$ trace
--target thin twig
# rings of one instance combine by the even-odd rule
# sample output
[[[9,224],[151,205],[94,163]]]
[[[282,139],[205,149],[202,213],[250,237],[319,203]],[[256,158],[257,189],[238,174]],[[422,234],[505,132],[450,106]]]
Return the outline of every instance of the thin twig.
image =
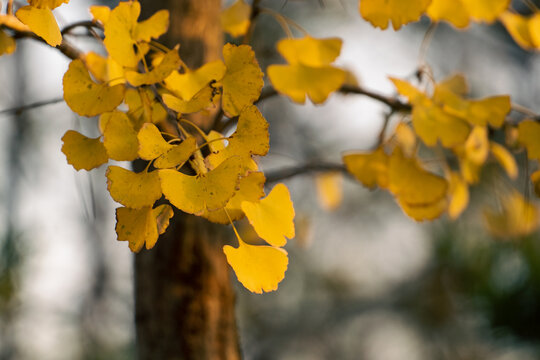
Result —
[[[19,114],[25,111],[32,109],[49,105],[59,103],[64,101],[64,99],[62,98],[55,98],[48,100],[40,101],[20,106],[17,107],[0,110],[0,114],[10,113]]]
[[[61,34],[64,35],[79,27],[83,27],[87,29],[89,31],[92,29],[96,28],[102,30],[103,30],[103,27],[99,24],[95,22],[91,21],[80,21],[72,24],[68,25],[61,30]]]
[[[318,163],[310,163],[286,168],[282,168],[275,170],[265,172],[266,180],[270,183],[280,181],[299,175],[317,172],[340,172],[348,174],[344,165],[336,163],[327,163],[322,162]]]

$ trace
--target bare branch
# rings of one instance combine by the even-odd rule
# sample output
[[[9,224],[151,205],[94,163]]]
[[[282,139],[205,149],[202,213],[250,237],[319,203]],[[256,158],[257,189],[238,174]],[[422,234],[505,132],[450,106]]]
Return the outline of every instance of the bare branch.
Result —
[[[344,165],[335,163],[313,162],[305,164],[286,168],[282,168],[275,170],[265,172],[267,182],[275,182],[287,179],[295,176],[300,175],[318,172],[340,172],[348,174]]]
[[[40,101],[20,106],[17,107],[0,110],[0,114],[10,113],[19,114],[25,111],[32,109],[49,105],[59,103],[64,101],[64,99],[62,98],[55,98],[48,100]]]

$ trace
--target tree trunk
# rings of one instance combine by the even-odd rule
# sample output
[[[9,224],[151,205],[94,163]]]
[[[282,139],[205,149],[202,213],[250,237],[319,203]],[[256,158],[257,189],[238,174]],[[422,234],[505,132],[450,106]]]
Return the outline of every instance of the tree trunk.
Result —
[[[240,359],[234,309],[234,294],[230,280],[230,271],[222,250],[225,238],[222,226],[216,226],[203,219],[177,212],[172,220],[168,230],[158,241],[153,250],[140,252],[135,259],[135,295],[137,350],[139,359]],[[180,53],[184,63],[193,68],[220,57],[223,37],[219,19],[221,0],[142,0],[142,10],[145,18],[159,9],[169,9],[171,16],[171,24],[168,37],[159,40],[171,47],[177,43],[181,44]],[[199,118],[198,122],[202,125],[207,119]]]

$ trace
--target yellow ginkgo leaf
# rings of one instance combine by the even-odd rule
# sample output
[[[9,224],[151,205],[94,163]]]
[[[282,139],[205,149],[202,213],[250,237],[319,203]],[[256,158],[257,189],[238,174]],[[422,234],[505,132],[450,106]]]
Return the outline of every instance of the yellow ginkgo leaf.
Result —
[[[145,244],[147,249],[153,248],[157,241],[158,235],[163,233],[168,226],[170,218],[173,216],[173,209],[168,205],[164,204],[159,206],[154,209],[148,206],[137,209],[122,207],[116,209],[116,220],[117,218],[116,230],[117,236],[119,241],[128,241],[131,251],[135,252],[139,252]]]
[[[154,162],[154,166],[159,169],[164,169],[176,167],[181,166],[187,161],[196,149],[197,145],[195,137],[189,137],[177,145],[172,146],[170,149],[157,158]]]
[[[151,71],[145,73],[141,73],[134,71],[127,71],[125,75],[128,82],[135,87],[143,85],[151,85],[162,81],[170,75],[175,70],[180,66],[181,62],[178,52],[178,46],[166,53],[161,62],[154,67]]]
[[[263,74],[256,59],[253,51],[250,46],[246,45],[234,46],[236,45],[226,44],[223,49],[223,55],[226,68],[226,72],[221,81],[223,87],[222,100],[223,109],[229,116],[237,116],[245,106],[253,104],[259,97],[264,84],[263,79]]]
[[[532,18],[528,18],[522,15],[508,11],[503,12],[499,18],[509,33],[517,44],[523,48],[528,50],[536,48],[539,44],[536,44],[532,36],[531,29],[531,22]],[[540,18],[540,14],[537,14],[533,17]]]
[[[148,42],[152,39],[156,39],[167,32],[169,25],[169,10],[160,10],[155,13],[149,18],[136,24],[133,34],[136,41],[143,41]]]
[[[126,114],[120,111],[104,113],[100,118],[100,123],[103,128],[104,145],[111,159],[119,161],[130,161],[135,160],[138,156],[138,151],[139,145],[137,137],[137,133],[134,129],[130,120]]]
[[[10,54],[14,52],[16,48],[16,43],[14,39],[11,36],[7,35],[4,31],[0,29],[0,56],[6,54]]]
[[[509,7],[511,0],[461,0],[471,18],[477,21],[482,21],[490,23],[496,20],[499,15],[505,11]]]
[[[222,79],[226,70],[225,64],[220,60],[215,60],[217,61],[210,62],[195,70],[186,69],[186,72],[182,74],[176,71],[172,72],[165,80],[165,87],[174,94],[178,96],[185,101],[189,101],[212,81],[218,81]]]
[[[89,11],[91,14],[94,22],[98,22],[98,21],[104,24],[106,23],[110,15],[111,9],[107,6],[102,6],[94,5],[89,7]]]
[[[169,169],[159,170],[159,176],[164,195],[175,207],[187,213],[199,215],[207,210],[211,211],[220,209],[224,207],[235,192],[240,177],[242,173],[241,159],[238,157],[234,157],[228,159],[215,169],[205,174],[194,176],[189,176],[174,170]]]
[[[342,45],[342,40],[338,38],[317,39],[307,35],[306,37],[298,39],[283,39],[278,42],[277,47],[278,52],[286,59],[289,64],[300,64],[312,67],[320,67],[329,65],[339,56]]]
[[[461,29],[466,28],[469,24],[469,15],[463,3],[459,0],[450,1],[446,0],[433,0],[427,10],[427,15],[434,21],[446,21],[452,24],[456,27]]]
[[[484,212],[484,218],[488,231],[495,236],[499,237],[508,238],[526,236],[535,231],[540,226],[538,209],[533,203],[529,202],[516,190],[512,191],[504,195],[502,199],[502,209],[496,210],[486,209]]]
[[[91,75],[97,80],[101,82],[107,82],[108,80],[107,58],[100,55],[100,54],[93,52],[88,52],[81,57],[81,59]]]
[[[31,6],[25,6],[17,10],[16,15],[19,20],[30,28],[32,32],[44,39],[49,45],[54,47],[61,44],[62,40],[62,36],[59,27],[50,8],[39,8]]]
[[[323,103],[331,93],[338,90],[344,83],[346,75],[345,71],[331,66],[315,67],[311,67],[299,64],[292,65],[270,65],[267,69],[268,75],[275,89],[279,92],[286,95],[293,101],[299,103],[304,103],[307,95],[313,103],[318,104]]]
[[[423,169],[415,158],[408,158],[404,157],[400,149],[396,148],[390,158],[389,163],[388,170],[389,190],[402,202],[412,206],[433,204],[446,196],[447,189],[448,185],[445,179]]]
[[[194,96],[188,101],[183,100],[173,95],[169,94],[163,94],[162,97],[163,101],[167,106],[169,108],[181,114],[188,114],[198,112],[204,109],[208,108],[214,104],[214,89],[210,86],[205,86]]]
[[[387,0],[383,1],[377,0],[359,0],[359,9],[362,17],[371,23],[375,27],[379,27],[384,30],[388,27],[388,23],[391,22],[394,29],[396,30],[400,29],[402,25],[419,20],[421,16],[427,9],[432,0]]]
[[[532,120],[526,120],[519,123],[518,128],[518,141],[524,146],[525,146],[528,152],[527,154],[529,159],[533,159],[540,160],[540,124]]]
[[[343,197],[343,184],[342,186],[343,177],[340,172],[329,172],[320,174],[315,177],[315,181],[317,190],[317,196],[319,203],[323,209],[330,211],[334,210],[339,207],[342,201]]]
[[[137,132],[145,123],[152,123],[157,124],[167,119],[168,114],[164,108],[156,99],[151,89],[147,87],[143,88],[139,87],[138,89],[126,89],[125,102],[129,108],[128,115],[132,122],[134,128]]]
[[[538,170],[531,175],[531,180],[533,184],[536,196],[540,197],[540,170]]]
[[[459,173],[451,172],[448,180],[449,184],[449,194],[450,202],[448,206],[448,214],[451,219],[454,220],[458,218],[461,215],[468,205],[469,201],[469,190],[467,182],[461,177]]]
[[[171,145],[163,138],[159,129],[153,124],[149,123],[145,123],[139,131],[137,135],[139,146],[138,153],[139,157],[145,160],[152,160],[156,158],[165,153],[173,147],[173,145]]]
[[[18,31],[31,31],[31,30],[28,26],[23,23],[15,16],[11,14],[0,14],[0,26],[2,26]]]
[[[422,204],[409,204],[397,197],[397,201],[404,213],[408,216],[417,221],[430,221],[438,218],[447,210],[448,206],[448,202],[446,198],[442,198],[432,203]]]
[[[366,187],[373,188],[376,186],[383,188],[388,188],[388,174],[389,156],[385,153],[383,148],[379,147],[375,151],[366,153],[351,153],[343,155],[343,161],[346,167],[347,171],[351,174]]]
[[[108,162],[108,156],[105,147],[99,138],[89,138],[77,132],[78,131],[68,130],[62,138],[63,144],[62,151],[66,156],[67,162],[73,166],[77,171],[83,169],[90,170]]]
[[[127,207],[135,209],[141,208],[147,206],[152,206],[154,202],[160,198],[162,194],[159,177],[157,171],[135,173],[121,167],[110,165],[106,173],[108,189],[113,199],[118,202]]]
[[[241,36],[246,34],[249,28],[250,22],[251,10],[251,6],[243,0],[237,0],[229,7],[222,12],[221,17],[221,23],[224,31],[235,37]]]
[[[265,175],[261,172],[250,172],[247,176],[240,178],[238,185],[237,190],[224,208],[219,210],[205,212],[201,216],[215,223],[227,224],[231,221],[241,220],[245,215],[241,207],[242,202],[247,201],[252,202],[256,202],[265,195],[264,191]]]
[[[287,251],[279,248],[268,246],[263,246],[249,245],[238,238],[239,244],[238,249],[228,245],[222,247],[228,262],[235,272],[238,279],[246,288],[252,292],[257,293],[267,292],[276,290],[280,281],[284,278],[288,263]]]
[[[50,9],[54,9],[65,3],[69,3],[70,0],[28,0],[28,3],[32,6],[43,9],[47,8]]]
[[[84,116],[93,116],[114,110],[123,101],[125,87],[122,85],[109,86],[106,84],[99,84],[92,81],[88,72],[81,59],[76,59],[71,62],[68,69],[63,78],[63,82],[64,98],[69,107],[78,114]]]
[[[504,124],[506,116],[511,111],[511,102],[509,96],[495,96],[477,100],[470,100],[460,99],[454,102],[444,104],[444,110],[450,114],[459,117],[473,125],[484,126],[488,124],[496,128],[500,128]]]
[[[518,175],[518,167],[516,161],[514,157],[506,148],[501,145],[494,142],[490,142],[490,150],[495,159],[496,159],[511,179],[516,179]]]
[[[469,161],[477,165],[481,165],[485,163],[489,153],[489,145],[487,129],[486,127],[477,126],[472,129],[470,134],[465,143],[465,155]]]
[[[411,157],[415,154],[417,146],[416,136],[414,132],[409,125],[402,122],[400,122],[395,129],[394,134],[396,140],[398,144],[401,148],[406,156]]]
[[[242,202],[241,207],[250,223],[260,237],[273,246],[281,247],[286,244],[287,238],[291,239],[295,237],[294,219],[295,213],[288,189],[284,184],[280,183],[275,186],[267,197],[257,202],[252,202],[246,201]]]

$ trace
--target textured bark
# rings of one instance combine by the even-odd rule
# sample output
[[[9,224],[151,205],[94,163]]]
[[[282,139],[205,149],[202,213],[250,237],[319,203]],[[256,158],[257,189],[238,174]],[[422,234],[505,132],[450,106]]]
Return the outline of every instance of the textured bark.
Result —
[[[149,251],[144,250],[135,258],[135,289],[137,352],[140,359],[239,359],[239,354],[234,309],[234,294],[230,280],[230,271],[222,250],[224,243],[223,227],[214,225],[201,218],[178,213],[173,218],[167,233],[160,237],[155,248]],[[160,9],[168,9],[171,14],[171,23],[168,38],[159,40],[171,47],[177,43],[181,43],[180,54],[186,64],[193,68],[220,57],[223,38],[219,20],[220,0],[147,0],[142,2],[142,8],[146,17]],[[209,119],[197,118],[201,124]]]

